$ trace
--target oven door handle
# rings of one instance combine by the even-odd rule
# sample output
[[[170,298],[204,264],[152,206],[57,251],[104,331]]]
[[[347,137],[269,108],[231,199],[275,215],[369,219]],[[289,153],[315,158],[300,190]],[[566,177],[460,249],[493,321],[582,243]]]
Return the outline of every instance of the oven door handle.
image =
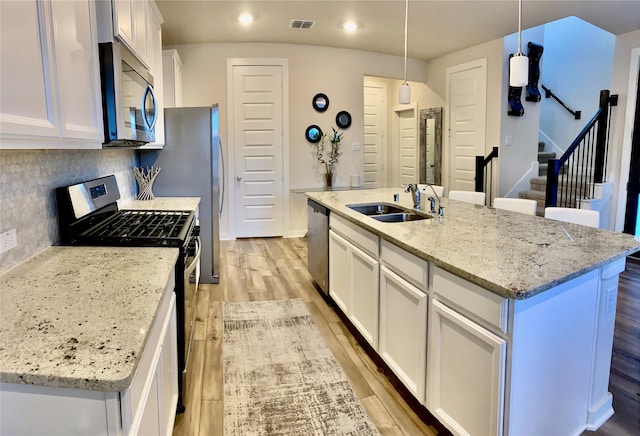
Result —
[[[190,275],[196,267],[199,261],[200,261],[201,253],[201,245],[200,238],[196,236],[195,241],[196,251],[194,255],[194,259],[193,260],[189,266],[185,267],[185,275]]]

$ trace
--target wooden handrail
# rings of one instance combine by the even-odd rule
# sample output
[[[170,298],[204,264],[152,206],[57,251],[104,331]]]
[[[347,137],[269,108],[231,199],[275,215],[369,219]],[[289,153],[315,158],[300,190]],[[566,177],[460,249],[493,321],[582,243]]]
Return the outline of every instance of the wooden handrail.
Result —
[[[567,106],[563,101],[548,88],[543,84],[541,86],[542,88],[545,92],[545,98],[552,98],[557,101],[560,105],[573,115],[576,120],[580,120],[581,116],[581,111],[574,111]]]

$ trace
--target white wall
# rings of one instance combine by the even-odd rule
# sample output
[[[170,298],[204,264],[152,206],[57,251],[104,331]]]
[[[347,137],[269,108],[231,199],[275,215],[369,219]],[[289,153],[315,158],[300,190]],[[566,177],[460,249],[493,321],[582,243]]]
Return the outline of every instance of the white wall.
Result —
[[[599,90],[610,89],[614,50],[615,36],[576,17],[569,17],[544,25],[544,48],[540,82],[553,91],[571,110],[581,110],[581,120],[575,120],[574,116],[551,98],[544,98],[544,91],[540,88],[543,97],[540,103],[541,108],[540,129],[563,151],[567,149],[599,107]],[[546,150],[559,152],[548,144]]]
[[[508,98],[508,74],[503,74],[501,86],[503,94],[501,100],[500,121],[500,136],[499,165],[500,169],[498,187],[498,196],[518,197],[514,189],[525,174],[530,170],[532,162],[537,160],[538,128],[540,122],[541,110],[540,103],[525,101],[526,90],[523,86],[521,100],[525,112],[522,117],[509,116],[507,113],[509,109]],[[544,33],[544,25],[522,31],[522,52],[528,53],[527,44],[530,41],[546,46],[546,37]],[[508,69],[509,55],[517,51],[517,33],[504,38],[504,45],[502,59],[502,64],[506,71]],[[511,145],[506,145],[506,136],[511,136]],[[546,61],[544,53],[541,60],[543,66]],[[539,174],[531,174],[533,178]]]
[[[289,124],[290,128],[289,161],[288,175],[291,189],[319,187],[323,186],[322,173],[315,162],[310,144],[304,138],[305,129],[311,124],[317,124],[324,130],[331,130],[331,126],[335,126],[335,115],[342,110],[347,110],[352,116],[352,126],[344,132],[343,140],[344,152],[337,166],[335,186],[349,186],[351,174],[362,174],[363,151],[351,152],[351,142],[364,142],[363,123],[363,79],[365,75],[396,78],[400,79],[403,75],[403,57],[353,50],[315,46],[284,44],[240,43],[226,43],[221,44],[195,44],[164,47],[177,49],[183,62],[183,105],[188,106],[200,106],[218,102],[221,108],[220,131],[228,154],[234,148],[224,140],[229,137],[227,133],[227,58],[288,58],[290,107]],[[304,235],[306,231],[306,198],[299,194],[290,194],[289,228],[285,235]],[[409,59],[407,70],[408,79],[419,82],[426,78],[426,62]],[[319,92],[326,93],[330,100],[329,109],[323,113],[316,112],[311,105],[312,97]],[[231,237],[228,215],[224,214],[221,224],[222,238]]]
[[[629,165],[631,153],[631,138],[635,108],[634,106],[635,98],[633,94],[636,90],[637,76],[640,70],[640,65],[637,50],[640,50],[640,30],[616,36],[613,64],[611,86],[611,93],[619,95],[618,105],[614,110],[611,128],[610,147],[611,157],[608,170],[610,180],[614,185],[614,194],[612,202],[610,224],[609,228],[619,232],[623,230],[627,194],[626,185],[629,175]],[[633,57],[631,52],[636,49]]]

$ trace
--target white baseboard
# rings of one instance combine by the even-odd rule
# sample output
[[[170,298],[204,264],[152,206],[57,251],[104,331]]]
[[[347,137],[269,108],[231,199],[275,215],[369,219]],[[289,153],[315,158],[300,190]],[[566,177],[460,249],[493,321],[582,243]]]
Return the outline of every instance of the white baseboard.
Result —
[[[283,236],[286,238],[298,238],[305,237],[307,233],[307,229],[305,228],[306,229],[292,230],[288,232]]]
[[[604,398],[602,400],[596,409],[589,409],[587,419],[586,429],[591,431],[595,431],[603,424],[614,414],[614,410],[612,406],[613,397],[611,393],[607,393],[607,396]]]

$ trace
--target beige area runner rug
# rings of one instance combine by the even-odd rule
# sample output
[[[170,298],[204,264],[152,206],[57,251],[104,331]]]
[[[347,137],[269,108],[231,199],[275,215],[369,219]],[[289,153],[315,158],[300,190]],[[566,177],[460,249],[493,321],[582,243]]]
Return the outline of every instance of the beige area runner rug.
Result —
[[[292,300],[239,303],[223,303],[224,419],[224,432],[225,436],[246,435],[379,435],[376,427],[372,424],[363,407],[313,321],[304,302],[299,299]]]

